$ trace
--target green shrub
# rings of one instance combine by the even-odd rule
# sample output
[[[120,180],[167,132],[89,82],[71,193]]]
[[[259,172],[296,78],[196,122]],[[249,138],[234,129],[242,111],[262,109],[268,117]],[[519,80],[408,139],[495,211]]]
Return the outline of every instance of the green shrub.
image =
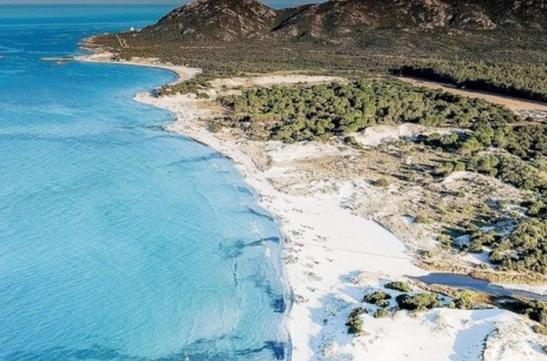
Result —
[[[376,310],[373,315],[374,318],[383,318],[388,317],[391,315],[391,311],[385,308],[380,308]]]
[[[547,189],[547,181],[540,171],[528,162],[521,160],[521,159],[505,155],[492,155],[494,154],[485,155],[479,154],[470,158],[467,164],[467,169],[495,177],[506,183],[511,184],[518,188],[528,190],[539,192],[545,192]]]
[[[484,245],[492,249],[488,257],[492,263],[508,270],[519,271],[530,271],[545,274],[547,271],[547,241],[547,220],[543,218],[528,218],[521,221],[517,224],[508,236],[501,236],[492,231],[485,232],[475,227],[470,227],[467,231],[470,237],[470,245],[468,250],[471,252],[482,252]]]
[[[528,317],[533,320],[540,323],[543,326],[547,326],[547,303],[535,300],[530,302],[529,306],[525,312]]]
[[[469,251],[475,253],[481,253],[484,246],[489,246],[493,245],[496,241],[496,234],[493,232],[485,232],[479,230],[471,235],[471,241]]]
[[[374,304],[380,307],[385,307],[389,306],[389,300],[391,299],[391,295],[381,291],[376,291],[371,294],[365,295],[363,299],[363,302]]]
[[[200,97],[209,96],[203,92],[208,86],[209,77],[200,74],[193,78],[189,80],[173,84],[165,85],[155,91],[154,95],[158,97],[165,96],[169,96],[179,94],[185,94],[192,93]]]
[[[480,295],[470,290],[462,290],[457,293],[453,300],[454,307],[460,309],[464,309],[468,310],[476,308],[479,302]]]
[[[441,305],[438,299],[438,296],[430,293],[422,293],[414,295],[403,294],[396,297],[396,301],[401,309],[416,311],[422,311],[430,309],[441,306]]]
[[[528,216],[537,217],[541,217],[545,218],[547,214],[547,205],[542,201],[540,199],[529,204],[526,213]]]
[[[384,287],[389,289],[396,290],[398,291],[407,293],[412,291],[412,288],[408,283],[396,281],[395,282],[391,282],[386,284]]]
[[[459,161],[454,164],[454,171],[465,171],[466,169],[465,163]]]
[[[544,274],[547,272],[547,219],[530,218],[520,223],[513,231],[507,239],[493,246],[494,251],[490,256],[491,260],[499,263],[507,269],[520,271],[525,270],[529,270]],[[508,250],[512,252],[504,252]]]
[[[472,137],[471,137],[463,143],[459,149],[459,153],[463,155],[469,155],[474,153],[482,149],[482,145],[476,138]]]
[[[359,307],[354,309],[353,309],[349,315],[347,320],[346,325],[348,328],[348,332],[349,334],[360,335],[364,333],[364,324],[361,318],[362,315],[366,313],[366,309]]]

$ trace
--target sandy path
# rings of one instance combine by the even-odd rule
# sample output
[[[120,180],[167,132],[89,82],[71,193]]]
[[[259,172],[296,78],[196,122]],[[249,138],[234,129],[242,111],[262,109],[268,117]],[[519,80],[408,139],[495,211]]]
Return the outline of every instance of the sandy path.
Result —
[[[441,83],[410,77],[397,77],[397,79],[404,81],[417,86],[425,87],[431,89],[441,89],[444,91],[451,93],[469,97],[482,99],[497,104],[502,105],[516,112],[523,111],[534,111],[547,112],[547,104],[524,99],[494,94],[486,92],[460,89],[446,83]]]

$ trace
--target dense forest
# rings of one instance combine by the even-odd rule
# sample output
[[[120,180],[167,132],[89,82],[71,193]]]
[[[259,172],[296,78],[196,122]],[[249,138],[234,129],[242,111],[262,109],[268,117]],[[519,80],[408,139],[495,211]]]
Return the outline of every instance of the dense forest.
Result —
[[[482,101],[452,94],[419,88],[397,81],[375,80],[364,79],[346,84],[336,83],[316,85],[311,87],[298,86],[251,89],[238,96],[225,97],[222,101],[231,111],[239,126],[245,128],[253,138],[281,140],[287,142],[322,139],[356,132],[377,124],[417,123],[427,126],[450,126],[464,128],[472,128],[482,124],[510,124],[516,121],[517,117],[505,108]]]
[[[538,218],[532,217],[522,222],[517,226],[513,230],[508,237],[502,237],[494,232],[486,232],[478,230],[472,233],[471,240],[471,251],[481,252],[485,245],[491,249],[490,259],[493,263],[502,265],[505,268],[513,270],[531,270],[543,274],[547,273],[547,244],[545,241],[547,238],[547,223],[544,216]]]
[[[472,241],[468,251],[482,251],[484,246],[490,249],[490,260],[499,267],[507,270],[530,271],[544,274],[547,270],[547,247],[545,243],[547,226],[545,201],[547,193],[547,125],[521,118],[505,108],[482,101],[438,91],[415,87],[398,81],[363,79],[346,83],[334,83],[309,86],[287,86],[244,90],[242,94],[223,98],[221,103],[229,109],[230,117],[221,121],[220,125],[239,128],[252,138],[258,140],[277,140],[289,143],[301,141],[324,140],[333,138],[350,139],[352,134],[378,124],[416,123],[427,126],[446,127],[460,129],[444,135],[434,134],[418,137],[415,142],[428,146],[433,150],[446,152],[455,161],[443,165],[444,177],[457,169],[480,173],[497,178],[520,189],[528,194],[531,200],[522,206],[527,209],[526,215],[516,221],[516,225],[509,235],[498,234],[485,236],[475,230],[468,231]]]
[[[398,29],[383,28],[360,33],[357,42],[351,45],[303,37],[296,41],[283,41],[279,39],[266,39],[262,41],[247,40],[240,42],[227,43],[205,39],[195,42],[185,42],[164,37],[161,32],[145,34],[127,33],[94,37],[86,46],[114,51],[122,60],[137,57],[157,58],[164,62],[202,68],[205,75],[213,77],[281,71],[293,71],[354,76],[387,75],[394,71],[400,73],[400,69],[418,69],[430,67],[439,70],[458,65],[458,71],[443,70],[453,75],[455,80],[460,80],[455,74],[464,74],[469,79],[498,85],[524,92],[522,95],[539,93],[545,95],[545,79],[547,71],[545,51],[547,44],[546,37],[533,33],[493,33],[473,32],[460,37],[447,33],[426,33],[405,32]],[[485,72],[489,78],[481,80]],[[465,64],[471,64],[469,69],[465,69]],[[120,38],[126,46],[120,46]],[[493,60],[501,65],[492,65]]]
[[[493,92],[540,101],[547,101],[547,64],[518,64],[506,62],[496,62],[444,61],[436,61],[423,64],[407,65],[392,71],[405,76],[414,76],[430,80],[451,83],[459,87]]]

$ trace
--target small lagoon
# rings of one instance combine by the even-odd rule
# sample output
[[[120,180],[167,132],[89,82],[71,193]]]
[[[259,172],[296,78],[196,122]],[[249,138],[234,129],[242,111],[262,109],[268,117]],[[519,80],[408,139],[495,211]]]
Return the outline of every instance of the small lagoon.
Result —
[[[430,273],[424,276],[419,277],[415,277],[415,279],[428,284],[434,284],[477,291],[501,297],[520,297],[544,301],[547,301],[547,296],[529,291],[510,288],[510,284],[506,287],[498,286],[485,280],[477,279],[470,276],[458,274],[437,272],[439,273]]]
[[[157,6],[0,6],[0,257],[0,360],[12,361],[99,360],[127,361],[172,360],[278,360],[288,358],[288,336],[283,326],[287,292],[283,282],[280,248],[281,236],[273,219],[256,205],[256,199],[230,161],[202,144],[163,131],[163,126],[173,121],[170,113],[135,102],[132,97],[139,91],[148,90],[175,79],[173,74],[158,69],[96,64],[69,63],[60,65],[40,60],[44,57],[74,55],[81,39],[99,33],[142,27],[155,21],[169,9]]]

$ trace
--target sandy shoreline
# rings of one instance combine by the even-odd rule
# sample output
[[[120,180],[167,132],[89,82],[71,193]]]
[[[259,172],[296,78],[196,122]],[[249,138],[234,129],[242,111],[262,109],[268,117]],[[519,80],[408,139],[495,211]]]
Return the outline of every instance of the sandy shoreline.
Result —
[[[174,84],[188,80],[201,72],[201,69],[190,68],[182,66],[170,65],[164,63],[160,63],[158,59],[143,59],[135,58],[131,61],[112,61],[113,54],[109,52],[102,52],[86,55],[75,56],[74,60],[79,62],[102,63],[146,67],[166,70],[172,73],[176,76],[176,79],[169,84]]]
[[[228,136],[222,138],[210,132],[202,125],[196,124],[196,119],[207,115],[198,108],[191,111],[192,107],[182,95],[171,100],[154,98],[147,94],[139,94],[136,99],[141,102],[165,108],[177,115],[177,120],[169,129],[207,145],[231,159],[246,181],[259,195],[259,205],[274,215],[286,239],[283,250],[286,277],[295,297],[295,301],[288,316],[288,329],[293,345],[292,360],[312,360],[313,351],[327,347],[332,340],[327,338],[315,340],[313,335],[322,331],[316,320],[324,309],[335,302],[338,289],[345,287],[340,279],[348,279],[360,272],[382,273],[389,269],[390,276],[419,275],[425,273],[412,265],[410,257],[406,256],[403,244],[379,224],[353,215],[341,206],[345,197],[351,195],[353,186],[349,183],[342,186],[337,193],[315,197],[291,195],[278,191],[269,180],[283,174],[283,170],[274,168],[269,173],[258,169],[255,161],[239,148],[247,146]],[[277,144],[275,151],[280,162],[286,161],[286,156],[295,157],[299,151],[294,147]],[[364,238],[368,238],[371,242],[360,242]],[[356,265],[367,265],[360,268]],[[307,154],[304,149],[303,156]]]
[[[259,196],[259,205],[275,216],[286,239],[282,252],[287,280],[294,294],[295,301],[287,317],[287,327],[292,343],[292,361],[325,360],[345,361],[362,359],[379,360],[468,360],[470,355],[496,355],[483,360],[514,360],[517,355],[522,360],[543,360],[545,355],[538,352],[539,338],[530,332],[529,321],[503,310],[462,311],[445,309],[431,311],[416,317],[401,311],[393,319],[383,320],[366,315],[367,335],[357,338],[347,335],[344,324],[349,312],[360,303],[364,291],[381,285],[388,280],[401,280],[408,276],[420,276],[427,272],[416,267],[404,244],[380,224],[354,213],[352,206],[356,197],[363,196],[362,190],[373,191],[372,186],[363,180],[334,181],[326,178],[302,178],[297,165],[303,160],[344,152],[351,158],[351,151],[336,144],[317,145],[312,143],[287,145],[276,142],[258,143],[235,137],[227,131],[212,133],[200,119],[215,114],[207,100],[199,100],[190,95],[180,95],[158,98],[142,92],[135,100],[169,110],[177,119],[168,129],[207,145],[233,160],[234,165]],[[306,80],[314,82],[328,81],[335,78],[291,76],[265,77],[244,80],[245,85],[268,85],[274,83],[296,83]],[[196,69],[167,65],[145,59],[136,59],[122,64],[162,68],[176,73],[180,82],[200,72]],[[110,62],[109,53],[77,58],[81,61]],[[466,334],[470,341],[463,343],[456,340]],[[518,340],[534,340],[534,347]]]

